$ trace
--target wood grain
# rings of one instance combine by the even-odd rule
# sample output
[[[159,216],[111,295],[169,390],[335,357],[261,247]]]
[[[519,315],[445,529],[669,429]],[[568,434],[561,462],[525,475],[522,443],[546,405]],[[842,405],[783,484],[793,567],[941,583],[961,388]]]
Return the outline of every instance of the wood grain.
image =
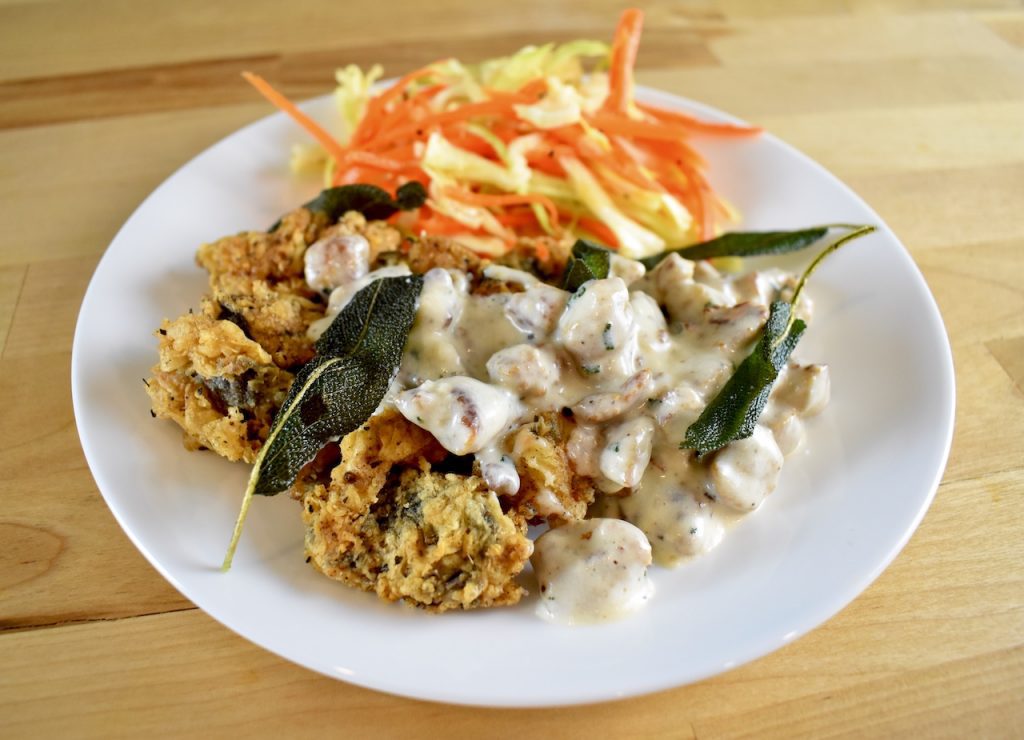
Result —
[[[764,125],[841,176],[881,214],[910,250],[935,297],[950,335],[956,368],[957,421],[949,465],[929,513],[902,553],[870,588],[824,625],[761,660],[695,685],[620,702],[550,710],[498,711],[422,703],[373,692],[310,673],[242,640],[193,607],[151,568],[122,533],[96,490],[77,438],[68,381],[74,323],[91,271],[116,231],[149,192],[195,153],[270,110],[237,77],[243,67],[268,75],[288,94],[300,98],[327,92],[337,64],[381,62],[392,75],[452,53],[470,62],[532,42],[608,35],[620,5],[611,2],[517,3],[513,13],[462,0],[361,4],[357,23],[350,4],[309,0],[152,3],[0,0],[0,333],[0,736],[311,735],[329,728],[347,736],[418,736],[427,728],[450,737],[1019,737],[1024,734],[1024,246],[1024,8],[1013,0],[691,0],[646,2],[648,29],[639,59],[639,81],[708,102]]]
[[[286,55],[264,55],[135,67],[81,74],[0,82],[0,129],[115,116],[237,104],[259,100],[256,93],[241,80],[240,73],[247,69],[274,81],[275,87],[296,100],[327,93],[337,66],[351,63],[366,67],[379,63],[389,75],[428,64],[436,58],[436,42],[418,39],[401,43],[361,43],[339,48],[304,50]],[[717,33],[712,29],[696,29],[685,32],[656,30],[646,35],[641,67],[668,63],[674,68],[717,65],[705,41]],[[526,45],[569,40],[571,34],[521,32],[453,38],[445,53],[470,63],[491,57],[496,48],[511,52]],[[129,98],[125,96],[126,89],[134,92]]]
[[[0,267],[0,356],[2,356],[10,328],[27,270],[27,266],[21,265],[14,265],[6,267]]]

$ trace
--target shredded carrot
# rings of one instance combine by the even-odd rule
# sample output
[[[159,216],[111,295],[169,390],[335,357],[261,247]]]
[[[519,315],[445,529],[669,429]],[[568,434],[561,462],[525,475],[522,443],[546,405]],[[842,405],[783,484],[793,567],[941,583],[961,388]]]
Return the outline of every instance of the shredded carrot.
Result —
[[[434,211],[430,211],[426,216],[422,214],[413,227],[414,231],[421,234],[446,235],[452,235],[470,233],[476,233],[471,229],[457,221]],[[422,208],[420,212],[428,210]]]
[[[558,178],[566,178],[566,173],[558,162],[556,157],[553,153],[549,155],[548,150],[531,152],[526,155],[527,162],[531,169],[546,175]]]
[[[360,183],[371,184],[392,192],[399,184],[392,174],[370,168],[350,167],[338,170],[333,181],[333,185],[344,185]]]
[[[472,152],[481,156],[489,156],[493,157],[497,156],[495,150],[488,142],[466,130],[464,126],[460,125],[443,128],[443,133],[446,139],[459,148]]]
[[[427,86],[408,97],[399,105],[395,104],[390,112],[382,108],[377,103],[372,120],[369,110],[363,121],[369,121],[365,127],[361,125],[353,139],[353,143],[359,145],[372,145],[373,139],[382,133],[405,123],[424,118],[430,115],[429,103],[434,96],[448,88],[448,84],[439,83]],[[378,99],[374,98],[371,105]]]
[[[391,172],[400,172],[412,169],[418,169],[419,165],[417,161],[401,161],[364,151],[347,151],[342,156],[343,164],[355,164]]]
[[[432,73],[435,64],[431,64],[413,71],[405,75],[381,94],[371,99],[359,127],[353,137],[353,143],[362,143],[373,137],[388,116],[388,105],[393,102],[398,102],[398,98],[405,93],[410,84]],[[395,107],[401,109],[402,105]]]
[[[619,244],[618,240],[614,233],[601,221],[595,218],[581,217],[577,222],[580,228],[590,233],[597,238],[607,246],[617,248]]]
[[[468,103],[456,108],[431,115],[419,121],[394,128],[381,134],[375,141],[379,144],[399,140],[405,137],[411,137],[422,138],[429,126],[465,121],[478,118],[512,116],[514,103],[509,100],[489,100],[476,103]]]
[[[537,226],[536,218],[532,210],[528,209],[518,209],[514,210],[508,210],[502,213],[495,213],[496,220],[504,226],[516,229],[526,229]]]
[[[533,203],[538,203],[547,211],[553,228],[558,229],[559,225],[559,215],[558,210],[551,198],[538,194],[487,194],[474,192],[460,188],[448,187],[443,190],[444,194],[466,203],[484,206],[506,206]]]
[[[627,112],[629,104],[633,101],[634,85],[634,69],[639,47],[644,15],[640,9],[628,9],[623,11],[614,35],[609,68],[609,94],[604,105],[611,110],[623,113]]]
[[[521,95],[527,98],[536,98],[547,92],[547,80],[543,78],[537,78],[522,86],[517,92]]]
[[[636,138],[669,141],[678,141],[686,139],[692,132],[685,127],[676,123],[672,123],[653,120],[639,120],[605,110],[595,112],[589,119],[589,122],[607,134],[613,134]]]
[[[762,128],[723,123],[716,123],[704,121],[680,112],[667,110],[659,107],[643,103],[638,103],[638,109],[661,121],[673,123],[695,132],[717,135],[732,136],[756,136],[762,132]]]
[[[333,184],[368,183],[392,191],[411,179],[438,188],[422,166],[426,142],[437,132],[459,150],[508,169],[517,180],[516,192],[483,191],[469,178],[455,177],[455,185],[432,192],[436,199],[449,198],[488,209],[504,230],[502,238],[511,245],[513,235],[543,235],[553,228],[558,233],[584,233],[614,248],[635,246],[619,243],[618,233],[587,208],[580,181],[569,177],[558,158],[577,160],[595,176],[592,186],[606,189],[627,218],[637,218],[633,188],[675,198],[692,216],[691,236],[698,240],[715,236],[717,224],[732,216],[725,204],[716,196],[706,178],[707,163],[690,144],[695,135],[734,137],[758,135],[760,128],[706,121],[689,114],[635,101],[635,70],[644,18],[642,10],[628,8],[619,17],[608,57],[608,95],[599,109],[585,114],[579,122],[547,129],[517,115],[515,106],[540,102],[549,94],[549,78],[539,73],[510,91],[487,88],[483,74],[474,78],[474,84],[463,87],[457,66],[432,64],[407,73],[388,88],[368,97],[363,113],[347,143],[342,145],[262,78],[247,72],[243,75],[264,97],[291,117],[320,143],[332,161]],[[489,236],[433,209],[437,201],[430,200],[413,215],[403,215],[399,223],[419,233]],[[540,143],[523,153],[528,173],[519,172],[523,159],[513,160],[503,146],[526,135]],[[535,248],[539,260],[552,258],[544,245]],[[560,193],[557,202],[542,193]]]
[[[339,163],[343,150],[340,144],[315,122],[284,96],[258,75],[247,71],[242,73],[243,78],[259,91],[268,101],[290,116],[322,145],[327,152]]]

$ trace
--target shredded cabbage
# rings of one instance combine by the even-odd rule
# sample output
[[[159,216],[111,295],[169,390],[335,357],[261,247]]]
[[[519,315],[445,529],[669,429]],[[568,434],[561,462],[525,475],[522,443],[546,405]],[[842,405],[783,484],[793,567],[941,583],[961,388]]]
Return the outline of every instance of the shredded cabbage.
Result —
[[[538,102],[531,105],[517,105],[513,107],[519,118],[532,124],[539,129],[551,129],[582,122],[581,97],[574,87],[562,83],[555,77],[546,77],[547,95]]]
[[[477,154],[455,146],[439,133],[435,132],[430,135],[420,164],[425,171],[438,173],[451,179],[489,185],[511,192],[520,192],[528,183],[529,171],[515,172]]]
[[[540,46],[526,46],[511,56],[495,58],[481,63],[476,69],[476,75],[481,84],[492,89],[509,91],[518,89],[531,80],[542,77],[552,77],[568,83],[579,83],[585,72],[583,59],[605,59],[610,51],[606,43],[594,40],[575,40],[557,46],[551,43]]]
[[[612,230],[619,241],[619,251],[624,256],[637,259],[664,251],[666,247],[665,240],[632,220],[616,207],[611,198],[588,168],[574,157],[560,157],[559,162],[566,171],[580,201]]]
[[[357,66],[351,64],[337,70],[335,74],[337,85],[334,95],[336,106],[340,115],[342,124],[341,139],[342,143],[348,142],[363,116],[370,98],[373,86],[383,74],[383,69],[379,64],[372,67],[365,73]]]
[[[403,96],[372,112],[378,122],[392,116],[385,129],[370,129],[369,142],[383,130],[385,143],[364,152],[369,169],[359,175],[399,184],[411,177],[427,178],[429,197],[422,221],[432,210],[467,227],[467,234],[454,237],[478,251],[497,254],[516,238],[505,218],[510,208],[529,209],[531,232],[569,240],[586,231],[579,224],[600,222],[625,256],[641,257],[693,241],[701,230],[701,215],[694,216],[679,199],[664,189],[672,178],[685,190],[693,187],[681,171],[658,160],[659,151],[621,131],[603,131],[595,122],[610,110],[641,120],[645,114],[638,108],[607,108],[611,83],[607,69],[612,60],[608,43],[584,39],[564,43],[527,46],[514,53],[468,66],[453,58],[440,60],[408,78]],[[336,167],[346,171],[366,160],[343,163],[344,147],[364,119],[383,69],[376,64],[366,72],[351,64],[336,71],[335,101],[341,121],[341,149],[328,155],[321,145],[295,146],[290,160],[295,173],[323,172],[327,183],[334,184]],[[530,196],[508,206],[481,205],[469,196],[495,194]],[[624,156],[652,180],[647,189],[617,163]],[[423,131],[388,138],[388,132],[423,119]],[[458,117],[461,106],[479,104],[483,115]],[[502,109],[500,95],[530,95],[529,102],[508,101]],[[531,166],[542,148],[553,166]],[[396,124],[394,114],[408,100],[408,117]],[[466,135],[487,144],[467,144]],[[571,126],[572,139],[558,131]],[[657,174],[644,169],[645,162],[657,170]]]

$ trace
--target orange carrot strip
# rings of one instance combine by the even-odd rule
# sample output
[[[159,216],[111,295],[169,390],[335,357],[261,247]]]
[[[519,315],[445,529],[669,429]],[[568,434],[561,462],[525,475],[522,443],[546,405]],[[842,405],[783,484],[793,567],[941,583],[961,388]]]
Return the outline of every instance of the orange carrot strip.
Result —
[[[432,235],[451,235],[472,232],[470,228],[465,225],[437,213],[432,213],[428,218],[422,219],[417,222],[413,230],[421,234]]]
[[[394,191],[398,184],[395,177],[390,173],[383,172],[369,168],[355,167],[349,167],[344,169],[339,169],[334,176],[333,182],[334,186],[359,183],[372,184],[390,192]]]
[[[600,157],[606,152],[599,144],[587,136],[579,124],[572,124],[547,130],[548,135],[576,149],[574,156]]]
[[[530,167],[538,172],[559,178],[564,178],[568,175],[558,162],[554,155],[548,156],[548,150],[537,150],[526,155],[527,162]]]
[[[692,135],[692,131],[681,125],[653,120],[638,120],[630,118],[624,115],[601,109],[588,118],[589,122],[608,135],[620,135],[632,138],[636,138],[669,141],[677,141],[685,139]]]
[[[536,218],[532,210],[527,209],[525,210],[519,209],[495,214],[496,220],[503,225],[514,228],[521,228],[527,226],[537,226]]]
[[[476,103],[469,103],[454,109],[431,115],[420,121],[396,127],[383,133],[371,142],[376,146],[409,137],[422,138],[430,126],[469,120],[474,118],[491,116],[498,117],[511,115],[513,103],[503,100],[490,100]]]
[[[685,163],[679,166],[683,173],[692,185],[692,190],[696,203],[691,212],[697,224],[701,240],[707,240],[714,237],[714,196],[707,182],[696,168]]]
[[[696,151],[683,141],[645,140],[625,143],[626,146],[642,153],[643,161],[646,166],[652,167],[665,160],[678,161],[685,161],[697,168],[704,169],[707,165],[706,160]]]
[[[625,113],[634,96],[634,69],[641,37],[644,13],[640,10],[634,8],[622,11],[614,36],[610,57],[609,80],[609,95],[604,104],[608,109]]]
[[[720,123],[704,121],[680,112],[669,110],[639,102],[638,107],[644,112],[663,122],[670,122],[682,126],[695,132],[718,135],[731,136],[755,136],[762,132],[762,128],[725,123]]]
[[[559,212],[553,201],[549,197],[538,194],[489,194],[479,193],[455,187],[447,187],[442,191],[448,196],[466,203],[484,206],[506,206],[530,203],[538,203],[548,212],[552,227],[557,230],[559,226]]]
[[[245,71],[241,75],[248,82],[270,102],[291,117],[312,136],[316,139],[335,160],[340,163],[344,150],[339,143],[314,121],[268,83],[261,76]]]
[[[383,111],[380,115],[372,132],[359,142],[370,140],[375,135],[395,127],[396,125],[428,116],[430,112],[427,103],[435,95],[449,86],[445,83],[438,83],[428,86],[418,91],[401,104],[396,104],[390,112]]]
[[[400,172],[420,167],[417,161],[402,161],[382,156],[366,151],[349,151],[344,153],[342,161],[346,164],[354,164],[390,172]]]
[[[547,92],[548,85],[546,79],[542,77],[538,77],[526,83],[517,90],[518,94],[527,98],[529,102],[533,102]]]
[[[606,245],[614,248],[618,248],[619,244],[618,240],[614,233],[602,222],[594,218],[586,217],[580,217],[577,222],[578,226],[582,229],[590,233],[599,239]]]
[[[393,85],[385,90],[377,97],[382,107],[386,107],[387,104],[401,95],[411,83],[433,72],[436,65],[446,60],[439,60],[439,62],[433,62],[425,66],[412,71],[403,76]]]
[[[399,79],[396,83],[379,94],[370,98],[364,115],[351,139],[352,145],[360,145],[373,137],[380,129],[382,125],[389,116],[388,104],[403,94],[411,83],[428,74],[432,71],[433,63],[408,73]]]
[[[401,161],[414,161],[419,159],[416,154],[415,142],[399,143],[392,147],[374,151],[366,149],[360,151],[370,151],[374,154],[391,159]]]
[[[601,164],[638,187],[646,189],[661,189],[659,185],[646,176],[639,168],[634,158],[623,152],[614,150],[610,152],[604,149],[586,136],[581,128],[577,126],[566,126],[548,131],[552,136],[575,147],[577,151],[572,155],[582,157],[588,165]]]
[[[442,127],[442,133],[451,143],[458,147],[496,161],[496,152],[490,143],[478,136],[472,134],[460,125],[452,125],[447,127]]]

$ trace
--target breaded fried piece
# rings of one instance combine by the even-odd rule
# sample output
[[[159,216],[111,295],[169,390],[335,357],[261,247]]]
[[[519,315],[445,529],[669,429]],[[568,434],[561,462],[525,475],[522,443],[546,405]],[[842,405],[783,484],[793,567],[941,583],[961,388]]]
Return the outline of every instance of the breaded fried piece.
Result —
[[[411,241],[408,253],[404,258],[412,272],[416,274],[423,274],[435,267],[460,270],[474,277],[479,276],[487,262],[468,249],[447,238],[428,236]]]
[[[550,237],[528,237],[519,239],[510,251],[496,260],[500,264],[529,272],[554,285],[561,284],[571,250],[572,243]]]
[[[307,335],[308,325],[324,315],[324,306],[298,294],[288,281],[272,285],[265,281],[232,274],[211,275],[211,295],[203,300],[203,313],[212,318],[220,319],[225,318],[237,324],[249,338],[255,341],[272,356],[274,363],[283,368],[291,368],[309,361],[314,355],[314,343]]]
[[[332,471],[329,485],[308,484],[302,494],[304,520],[307,526],[306,551],[311,563],[325,575],[392,601],[402,600],[433,611],[516,603],[523,592],[514,579],[528,560],[532,547],[523,528],[502,512],[497,499],[479,477],[429,472],[429,462],[442,459],[446,453],[431,436],[393,411],[376,417],[341,441],[341,463]]]
[[[184,430],[184,445],[190,450],[208,448],[230,460],[253,462],[292,381],[292,375],[276,366],[269,354],[255,342],[247,338],[239,327],[229,321],[218,321],[202,315],[187,314],[172,322],[165,320],[159,331],[159,362],[153,369],[147,387],[155,417],[173,420]]]
[[[314,213],[302,207],[285,215],[276,229],[269,233],[256,231],[229,236],[201,246],[196,255],[197,263],[210,273],[211,278],[226,274],[246,276],[256,280],[275,282],[303,277],[304,254],[307,247],[318,239],[328,220],[323,213]]]
[[[554,413],[537,416],[534,421],[521,427],[512,437],[512,451],[521,482],[520,489],[513,500],[515,510],[528,521],[535,524],[545,520],[553,524],[564,523],[584,519],[589,504],[594,500],[595,490],[589,478],[577,475],[570,464],[564,443],[568,440],[568,430],[562,428],[569,423]]]
[[[369,261],[372,265],[381,254],[398,251],[404,239],[398,230],[384,221],[372,221],[368,222],[362,214],[356,211],[350,211],[345,213],[335,226],[330,227],[321,234],[319,238],[324,238],[334,234],[341,235],[360,235],[366,238],[370,246],[369,255]]]
[[[367,532],[373,540],[383,539],[382,563],[376,586],[377,595],[387,600],[406,600],[434,611],[489,607],[517,603],[525,591],[516,582],[515,577],[524,567],[532,552],[532,543],[502,510],[497,497],[479,477],[405,470],[397,487],[367,522]]]
[[[347,565],[334,577],[361,588],[372,590],[372,573],[374,564],[370,562],[359,533],[362,522],[377,499],[395,465],[418,467],[422,461],[438,461],[448,454],[428,432],[410,423],[395,410],[371,417],[362,427],[346,435],[339,443],[340,462],[330,472],[328,484],[299,479],[292,491],[293,496],[303,501],[303,516],[307,526],[306,546],[309,554],[317,559],[318,567],[340,569],[342,561]]]

